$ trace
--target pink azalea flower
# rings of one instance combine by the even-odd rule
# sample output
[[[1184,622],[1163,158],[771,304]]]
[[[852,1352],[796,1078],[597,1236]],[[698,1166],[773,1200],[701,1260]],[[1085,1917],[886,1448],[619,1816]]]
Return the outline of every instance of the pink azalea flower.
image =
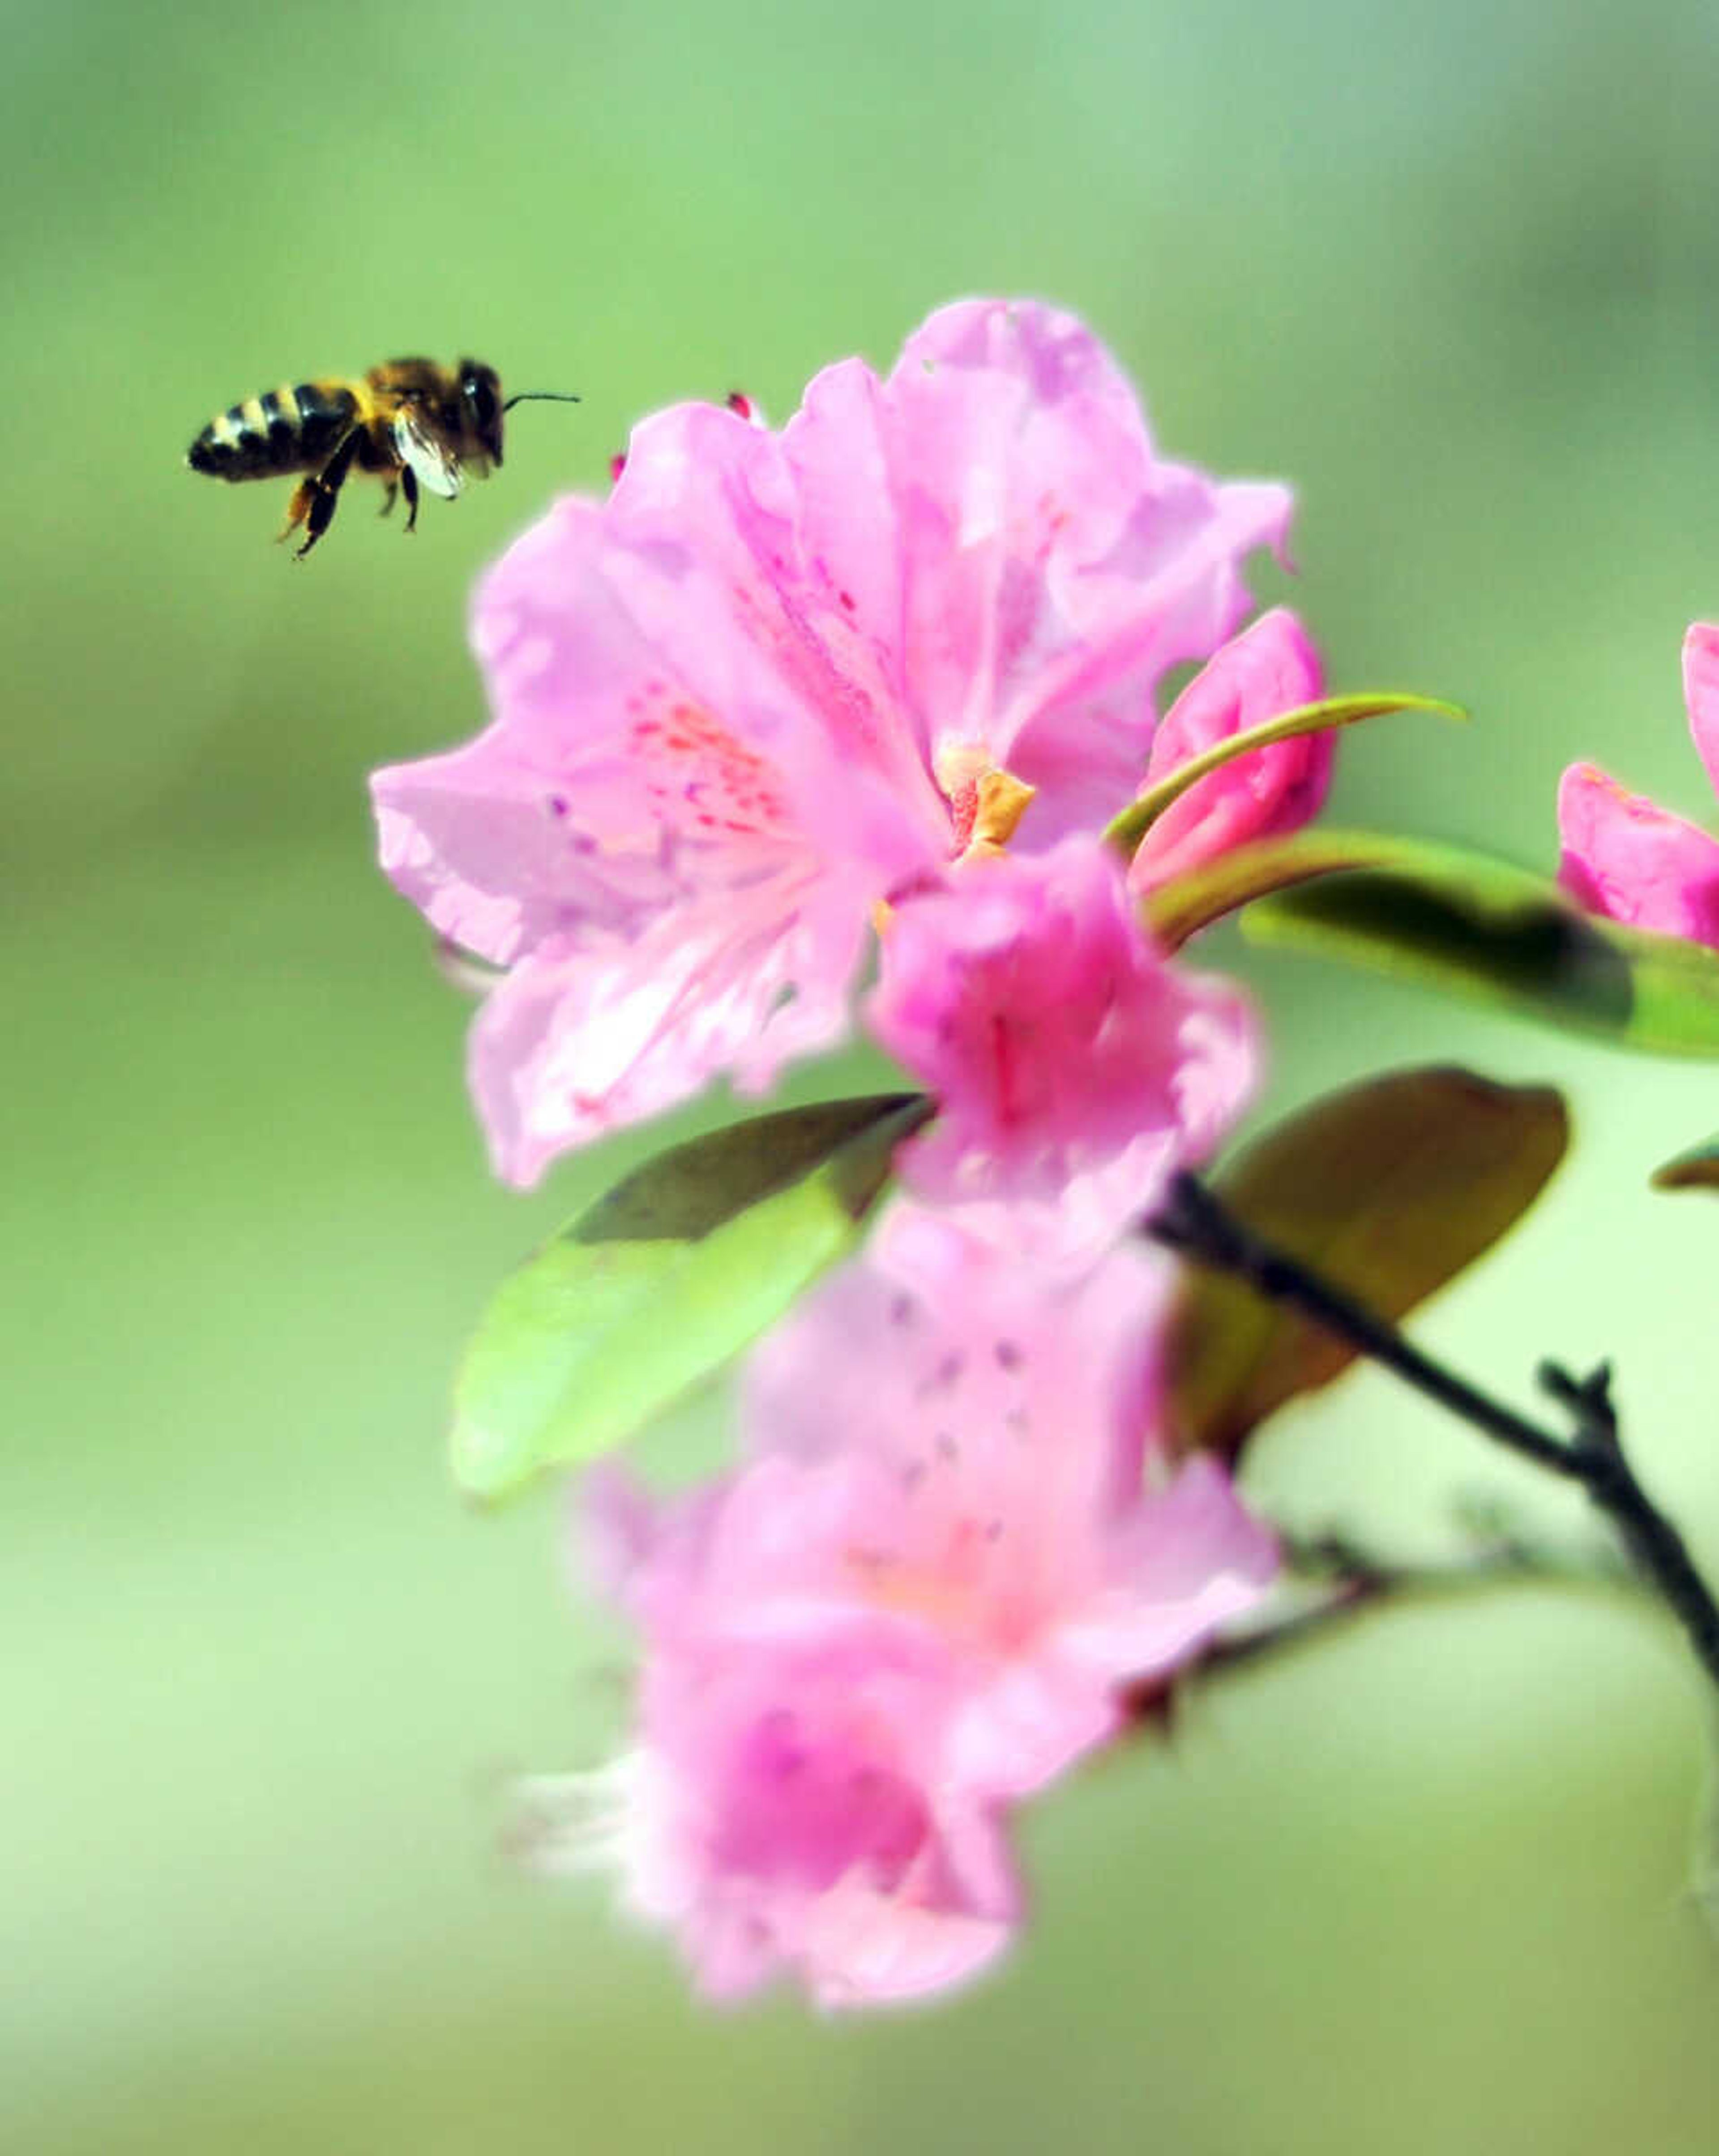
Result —
[[[647,1638],[636,1748],[594,1774],[536,1779],[521,1791],[525,1849],[542,1870],[577,1872],[604,1865],[618,1873],[624,1904],[638,1917],[674,1931],[706,1996],[736,2001],[778,1975],[793,1976],[818,2005],[836,2007],[904,2000],[969,1979],[1005,1949],[1020,1918],[1022,1898],[997,1804],[948,1782],[939,1766],[955,1673],[934,1642],[854,1605],[784,1610],[766,1596],[727,1606],[700,1580],[700,1541],[670,1517],[652,1562],[659,1604],[678,1586],[675,1617]],[[758,1473],[735,1487],[716,1525],[730,1538],[758,1533],[768,1547],[782,1492]]]
[[[1597,767],[1584,762],[1568,767],[1559,786],[1557,812],[1562,850],[1558,881],[1585,908],[1614,920],[1719,948],[1719,839],[1643,796],[1631,794]],[[1711,782],[1719,789],[1719,627],[1696,623],[1686,632],[1682,656],[1685,697],[1692,735]]]
[[[494,721],[464,748],[379,773],[374,783],[383,867],[441,933],[509,973],[477,1019],[470,1054],[474,1090],[500,1172],[529,1183],[557,1152],[689,1096],[719,1070],[757,1090],[785,1062],[839,1040],[873,904],[935,875],[970,842],[985,774],[1003,768],[1038,791],[1024,839],[1034,847],[1108,816],[1134,792],[1152,730],[1153,689],[1167,667],[1212,652],[1248,610],[1239,564],[1254,547],[1282,542],[1290,498],[1276,485],[1222,485],[1158,456],[1127,381],[1080,323],[1041,305],[963,301],[931,316],[882,381],[857,359],[826,369],[780,434],[725,409],[685,404],[642,423],[608,501],[563,500],[503,558],[480,589],[473,630]]]
[[[593,1481],[589,1498],[606,1574],[645,1635],[636,1750],[603,1777],[552,1784],[540,1848],[552,1865],[618,1860],[634,1907],[675,1928],[707,1991],[727,1998],[788,1972],[826,2005],[861,2004],[937,1989],[976,1972],[1008,1944],[1022,1912],[1005,1837],[1008,1809],[1120,1728],[1127,1686],[1172,1670],[1265,1591],[1275,1551],[1210,1461],[1147,1483],[1152,1353],[1168,1268],[1135,1249],[1120,1250],[1071,1291],[1002,1261],[923,1214],[899,1222],[890,1266],[869,1260],[837,1274],[756,1354],[742,1412],[752,1457],[728,1479],[691,1497],[656,1502],[616,1471]],[[592,1795],[611,1794],[603,1831],[593,1831]]]
[[[1330,787],[1336,737],[1328,732],[1298,737],[1248,752],[1196,783],[1157,819],[1132,860],[1131,886],[1142,892],[1207,864],[1239,844],[1291,833],[1317,814]],[[1177,699],[1153,739],[1142,792],[1161,783],[1178,767],[1218,742],[1323,696],[1325,685],[1318,655],[1296,614],[1281,608],[1269,612],[1221,649]]]
[[[1053,1243],[1075,1253],[1109,1245],[1152,1204],[1176,1167],[1208,1154],[1244,1106],[1256,1073],[1256,1045],[1249,1009],[1235,988],[1166,962],[1133,915],[1121,862],[1098,838],[1071,835],[1045,855],[974,860],[952,871],[943,889],[899,910],[885,933],[880,983],[867,1004],[870,1029],[939,1099],[939,1115],[928,1131],[902,1150],[902,1174],[921,1197],[978,1209],[971,1223],[1048,1252]]]

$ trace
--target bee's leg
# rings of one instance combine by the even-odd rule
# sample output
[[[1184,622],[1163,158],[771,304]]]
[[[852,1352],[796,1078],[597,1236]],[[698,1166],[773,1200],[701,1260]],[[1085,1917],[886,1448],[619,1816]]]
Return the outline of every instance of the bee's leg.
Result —
[[[414,531],[419,498],[419,491],[416,474],[408,465],[402,468],[400,483],[408,506],[408,514],[405,529],[408,532]]]
[[[362,428],[354,427],[347,433],[320,471],[302,483],[295,492],[290,512],[289,531],[302,516],[307,528],[304,544],[296,550],[296,558],[303,559],[309,553],[331,523],[340,490],[344,483],[362,438]]]
[[[285,523],[277,536],[277,543],[284,542],[308,516],[314,498],[314,485],[310,479],[305,479],[295,490],[290,502]]]
[[[398,481],[391,480],[387,483],[384,498],[378,514],[386,518],[392,511],[399,491]]]

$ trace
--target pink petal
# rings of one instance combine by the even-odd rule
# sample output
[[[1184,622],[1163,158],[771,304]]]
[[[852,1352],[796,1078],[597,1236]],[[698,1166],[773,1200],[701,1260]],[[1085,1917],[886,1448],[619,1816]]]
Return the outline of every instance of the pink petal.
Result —
[[[994,1810],[947,1784],[937,1766],[949,1696],[942,1661],[896,1626],[853,1612],[808,1620],[790,1633],[723,1632],[717,1606],[692,1637],[672,1632],[653,1642],[641,1708],[649,1809],[634,1820],[621,1844],[629,1897],[642,1913],[673,1923],[708,1995],[737,1999],[777,1974],[792,1974],[823,2004],[849,2006],[911,1996],[972,1975],[1007,1943],[1020,1900]]]
[[[998,1497],[1042,1523],[1090,1517],[1132,1498],[1140,1486],[1145,1434],[1154,1419],[1158,1335],[1176,1283],[1173,1269],[1139,1245],[1120,1245],[1077,1280],[1035,1270],[906,1199],[894,1208],[881,1247],[832,1274],[754,1349],[743,1368],[741,1424],[761,1462],[786,1455],[809,1463],[854,1456],[883,1466],[898,1509],[902,1491],[916,1496],[916,1510],[974,1509],[981,1490],[993,1514]]]
[[[881,1897],[856,1876],[841,1882],[808,1912],[798,1957],[809,1992],[817,2003],[831,2010],[895,2004],[952,1989],[976,1978],[1007,1950],[1019,1927],[1019,1894],[1012,1884],[1007,1900],[997,1896],[995,1907],[977,1897],[967,1905],[950,1896],[929,1907]]]
[[[953,1772],[966,1784],[1025,1794],[1054,1779],[1080,1756],[1116,1735],[1126,1722],[1126,1691],[1193,1660],[1223,1626],[1257,1608],[1280,1568],[1275,1539],[1243,1507],[1221,1466],[1198,1459],[1187,1464],[1167,1490],[1144,1496],[1116,1516],[1089,1559],[1093,1567],[1082,1597],[1070,1595],[1060,1622],[1042,1630],[1035,1654],[1021,1653],[984,1692],[975,1691],[950,1742]]]
[[[1244,1507],[1224,1468],[1207,1456],[1196,1456],[1184,1463],[1167,1487],[1145,1498],[1111,1552],[1111,1574],[1106,1591],[1065,1635],[1068,1646],[1115,1677],[1136,1680],[1167,1671],[1193,1656],[1221,1626],[1255,1607],[1280,1568],[1276,1538]]]
[[[498,1173],[527,1186],[560,1152],[658,1113],[696,1095],[717,1072],[731,1070],[743,1090],[763,1091],[783,1063],[836,1045],[848,1030],[846,985],[858,964],[866,933],[861,909],[785,874],[731,901],[706,900],[660,914],[632,936],[582,945],[548,941],[491,991],[470,1034],[470,1079]]]
[[[902,1152],[902,1172],[915,1191],[941,1204],[1016,1209],[1019,1234],[1085,1250],[1112,1240],[1155,1201],[1176,1166],[1208,1153],[1252,1090],[1256,1052],[1249,1009],[1236,990],[1165,963],[1134,918],[1120,863],[1096,838],[1072,836],[1044,856],[975,861],[898,911],[885,937],[879,986],[866,1006],[870,1029],[939,1099],[937,1121]]]
[[[793,449],[803,415],[779,439],[725,413],[695,405],[670,408],[635,429],[625,472],[612,501],[612,527],[639,550],[675,564],[677,584],[641,579],[628,595],[654,646],[687,674],[708,678],[713,668],[731,670],[706,691],[716,708],[742,716],[747,739],[761,724],[780,750],[783,736],[806,732],[818,747],[818,773],[797,806],[812,825],[843,802],[822,785],[822,773],[869,773],[921,829],[920,844],[939,852],[947,843],[947,811],[930,778],[921,737],[901,697],[897,654],[886,633],[897,617],[884,596],[897,561],[887,528],[868,526],[851,553],[856,592],[838,578],[819,545],[815,504],[806,500],[808,476]],[[838,403],[845,456],[842,514],[850,523],[865,504],[863,475],[872,379],[858,361],[822,376],[808,393],[827,408]],[[690,585],[705,603],[685,603]]]
[[[1239,1506],[1221,1471],[1204,1463],[1187,1471],[1162,1496],[1141,1491],[1141,1453],[1156,1419],[1149,1383],[1169,1276],[1130,1250],[1120,1250],[1077,1287],[1036,1279],[972,1244],[958,1295],[942,1272],[921,1283],[863,1263],[844,1269],[755,1353],[747,1371],[743,1419],[763,1474],[787,1448],[808,1465],[796,1482],[776,1475],[776,1515],[793,1519],[798,1546],[753,1534],[726,1548],[727,1578],[775,1585],[801,1610],[815,1607],[820,1582],[942,1638],[963,1674],[947,1754],[951,1785],[1015,1798],[1039,1787],[1116,1728],[1122,1687],[1194,1654],[1220,1624],[1257,1603],[1277,1563],[1273,1541]]]
[[[1076,824],[1106,820],[1133,789],[1151,732],[1152,689],[1167,667],[1210,651],[1247,609],[1239,565],[1258,545],[1280,545],[1291,505],[1281,488],[1220,485],[1157,457],[1132,388],[1101,344],[1075,317],[1035,302],[967,301],[942,309],[913,335],[881,386],[854,362],[818,377],[784,438],[804,505],[803,547],[865,621],[893,642],[896,690],[933,762],[955,747],[976,748],[1039,788],[1027,843],[1042,845]]]
[[[1295,830],[1316,814],[1328,789],[1335,752],[1334,736],[1321,732],[1252,751],[1197,783],[1157,819],[1135,855],[1130,875],[1131,889],[1145,891],[1211,861],[1237,844]],[[1316,653],[1295,614],[1275,608],[1225,645],[1179,696],[1153,739],[1145,786],[1157,785],[1201,752],[1285,712],[1320,699],[1324,680]]]
[[[1130,530],[1103,567],[1114,617],[1102,632],[1089,633],[1089,654],[1067,662],[1044,689],[1040,710],[1023,723],[1008,757],[1008,768],[1039,788],[1044,804],[1034,825],[1034,844],[1048,842],[1070,828],[1090,828],[1106,823],[1137,780],[1142,750],[1150,738],[1157,685],[1170,666],[1208,654],[1245,618],[1253,603],[1239,567],[1249,554],[1265,546],[1283,557],[1294,501],[1287,489],[1264,482],[1214,485],[1193,468],[1162,465],[1137,504]]]
[[[1719,626],[1696,622],[1687,630],[1682,649],[1682,674],[1686,703],[1693,737],[1711,783],[1719,793]]]
[[[1562,851],[1557,880],[1578,902],[1593,912],[1627,924],[1719,947],[1719,840],[1644,797],[1631,794],[1591,763],[1568,767],[1560,783],[1557,808]]]

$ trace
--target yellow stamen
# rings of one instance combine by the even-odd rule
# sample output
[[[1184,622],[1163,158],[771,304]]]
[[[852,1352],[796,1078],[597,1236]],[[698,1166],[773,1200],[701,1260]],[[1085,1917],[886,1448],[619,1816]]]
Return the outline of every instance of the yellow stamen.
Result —
[[[978,803],[971,839],[962,856],[963,860],[1000,856],[1019,825],[1037,789],[999,767],[993,767],[981,773],[977,782]]]

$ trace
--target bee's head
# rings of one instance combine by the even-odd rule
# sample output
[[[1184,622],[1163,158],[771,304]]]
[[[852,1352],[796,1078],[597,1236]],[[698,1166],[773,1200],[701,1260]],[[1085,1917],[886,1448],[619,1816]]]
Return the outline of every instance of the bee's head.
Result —
[[[493,466],[500,466],[503,459],[502,403],[499,375],[491,367],[469,358],[460,360],[458,371],[462,416],[466,431]]]

